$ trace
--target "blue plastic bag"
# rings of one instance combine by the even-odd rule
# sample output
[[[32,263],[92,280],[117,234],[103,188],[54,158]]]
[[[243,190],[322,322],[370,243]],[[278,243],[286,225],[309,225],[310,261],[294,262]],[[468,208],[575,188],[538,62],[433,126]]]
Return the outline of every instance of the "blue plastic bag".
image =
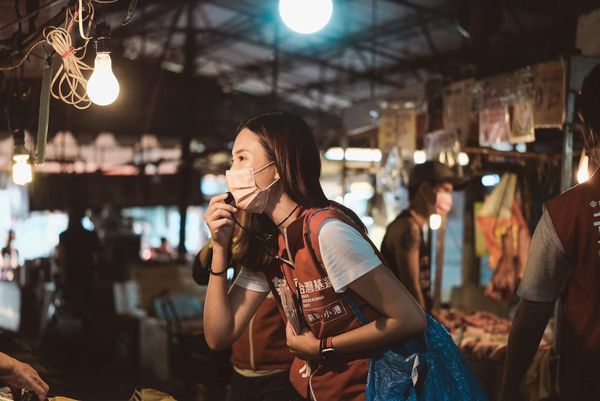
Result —
[[[487,397],[457,348],[447,330],[431,316],[427,315],[427,329],[422,335],[414,339],[407,340],[398,345],[372,355],[370,362],[365,397],[367,401],[486,401]],[[366,317],[349,296],[343,294],[357,318],[363,325],[369,323]]]

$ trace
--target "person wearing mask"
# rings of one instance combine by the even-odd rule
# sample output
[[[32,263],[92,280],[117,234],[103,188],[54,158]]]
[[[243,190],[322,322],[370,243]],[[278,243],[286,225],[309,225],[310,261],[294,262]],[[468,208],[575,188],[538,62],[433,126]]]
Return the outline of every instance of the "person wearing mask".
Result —
[[[437,161],[428,161],[414,167],[411,172],[409,182],[409,207],[398,215],[388,226],[381,245],[381,252],[388,266],[425,311],[431,312],[432,303],[431,290],[431,237],[429,227],[429,218],[433,213],[446,217],[452,208],[452,192],[465,185],[466,181],[456,176],[449,167]]]
[[[560,400],[597,400],[600,393],[600,382],[597,369],[600,364],[600,174],[597,170],[587,181],[572,188],[548,202],[532,238],[527,264],[517,293],[520,299],[510,332],[500,396],[501,401],[517,401],[523,399],[520,389],[522,380],[539,346],[543,333],[554,310],[556,301],[560,299],[561,318],[558,327],[558,391]],[[585,79],[577,103],[581,124],[583,141],[592,161],[597,168],[600,157],[600,66],[596,66]]]
[[[27,364],[19,361],[5,354],[0,352],[0,383],[2,383],[9,386],[13,392],[17,392],[20,396],[20,390],[30,391],[36,394],[37,398],[41,401],[45,401],[49,388],[49,386],[42,380],[37,371]]]
[[[233,204],[227,203],[228,193],[212,197],[205,216],[213,241],[213,254],[204,312],[204,330],[207,343],[213,349],[226,348],[240,336],[268,294],[272,294],[286,319],[286,339],[288,347],[295,357],[290,370],[290,381],[301,397],[315,401],[361,401],[365,399],[370,357],[388,347],[402,343],[422,353],[427,369],[417,382],[410,380],[408,391],[428,394],[428,399],[481,400],[485,399],[447,332],[421,309],[416,301],[385,265],[375,245],[369,240],[364,226],[356,214],[344,206],[327,199],[320,185],[320,154],[312,132],[304,120],[288,112],[270,112],[248,118],[240,125],[232,151],[232,168],[226,172],[227,186],[233,197]],[[239,239],[232,244],[233,265],[244,266],[230,290],[226,276],[234,226],[242,228]],[[238,209],[246,212],[240,222],[236,216]]]

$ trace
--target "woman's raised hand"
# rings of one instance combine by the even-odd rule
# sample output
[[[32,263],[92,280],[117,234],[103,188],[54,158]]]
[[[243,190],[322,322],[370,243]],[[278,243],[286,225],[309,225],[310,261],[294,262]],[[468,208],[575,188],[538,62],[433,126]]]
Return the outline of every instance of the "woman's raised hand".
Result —
[[[214,246],[218,246],[228,250],[229,249],[235,223],[232,215],[237,212],[237,208],[224,202],[228,195],[229,194],[222,194],[214,197],[210,200],[209,206],[204,216],[206,222],[210,231]]]

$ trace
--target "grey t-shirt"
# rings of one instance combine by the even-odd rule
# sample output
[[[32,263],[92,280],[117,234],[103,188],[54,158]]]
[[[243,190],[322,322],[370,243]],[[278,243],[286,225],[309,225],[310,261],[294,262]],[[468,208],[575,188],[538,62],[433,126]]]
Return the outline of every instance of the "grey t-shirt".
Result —
[[[570,274],[570,270],[564,247],[557,234],[547,210],[545,210],[537,226],[532,238],[527,263],[522,280],[517,292],[518,296],[527,300],[537,302],[552,302],[558,300],[566,285]]]

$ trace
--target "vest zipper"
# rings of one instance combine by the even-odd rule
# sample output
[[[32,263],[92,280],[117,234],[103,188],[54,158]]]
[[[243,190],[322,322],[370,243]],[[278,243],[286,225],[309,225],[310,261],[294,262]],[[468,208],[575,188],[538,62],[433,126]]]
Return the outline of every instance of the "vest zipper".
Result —
[[[249,323],[249,345],[250,353],[249,351],[250,364],[251,370],[256,370],[255,367],[254,359],[253,344],[253,325],[254,317],[252,317]]]

